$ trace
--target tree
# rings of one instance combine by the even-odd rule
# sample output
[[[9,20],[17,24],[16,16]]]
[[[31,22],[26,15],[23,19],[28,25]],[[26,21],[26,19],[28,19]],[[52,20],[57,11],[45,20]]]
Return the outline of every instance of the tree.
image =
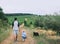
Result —
[[[5,16],[3,12],[3,10],[0,6],[0,19],[1,19],[8,22],[8,20]]]
[[[6,26],[7,22],[8,24],[8,19],[6,18],[4,12],[3,14],[3,10],[0,6],[0,19],[2,23],[2,24]]]
[[[5,18],[3,17],[4,15],[3,16],[3,11],[1,7],[0,8],[0,19],[1,19]]]

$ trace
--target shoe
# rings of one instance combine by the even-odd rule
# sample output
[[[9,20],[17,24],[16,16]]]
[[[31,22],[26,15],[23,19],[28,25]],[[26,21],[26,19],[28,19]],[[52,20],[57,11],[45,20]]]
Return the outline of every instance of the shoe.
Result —
[[[25,41],[25,39],[21,40],[24,41]]]

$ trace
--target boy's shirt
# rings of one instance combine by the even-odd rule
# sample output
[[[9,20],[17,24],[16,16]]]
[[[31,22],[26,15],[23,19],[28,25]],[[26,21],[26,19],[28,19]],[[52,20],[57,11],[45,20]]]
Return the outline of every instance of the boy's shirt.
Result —
[[[26,37],[26,33],[24,32],[22,32],[22,37]]]

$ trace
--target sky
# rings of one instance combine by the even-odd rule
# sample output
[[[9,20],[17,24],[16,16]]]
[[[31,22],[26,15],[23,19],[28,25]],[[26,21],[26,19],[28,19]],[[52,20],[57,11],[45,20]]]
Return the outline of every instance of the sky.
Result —
[[[3,9],[3,12],[6,13],[29,13],[42,15],[45,14],[53,14],[55,12],[60,13],[60,0],[0,0],[0,7],[4,8]]]

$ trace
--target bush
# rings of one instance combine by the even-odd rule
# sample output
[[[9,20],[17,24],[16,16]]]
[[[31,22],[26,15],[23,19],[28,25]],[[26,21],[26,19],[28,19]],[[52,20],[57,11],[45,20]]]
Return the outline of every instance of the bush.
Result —
[[[43,27],[44,26],[43,22],[39,19],[36,19],[34,25],[36,27]]]
[[[51,29],[60,33],[60,23],[55,20],[56,19],[53,20],[52,18],[44,16],[45,17],[40,18],[42,17],[36,19],[34,23],[35,27],[44,27],[46,29]],[[58,19],[57,18],[57,20],[58,20]]]
[[[27,21],[24,20],[24,25],[27,26]]]
[[[1,28],[6,27],[7,27],[8,21],[8,20],[5,16],[2,10],[2,8],[0,8],[0,26]]]
[[[32,24],[32,22],[29,23]]]

